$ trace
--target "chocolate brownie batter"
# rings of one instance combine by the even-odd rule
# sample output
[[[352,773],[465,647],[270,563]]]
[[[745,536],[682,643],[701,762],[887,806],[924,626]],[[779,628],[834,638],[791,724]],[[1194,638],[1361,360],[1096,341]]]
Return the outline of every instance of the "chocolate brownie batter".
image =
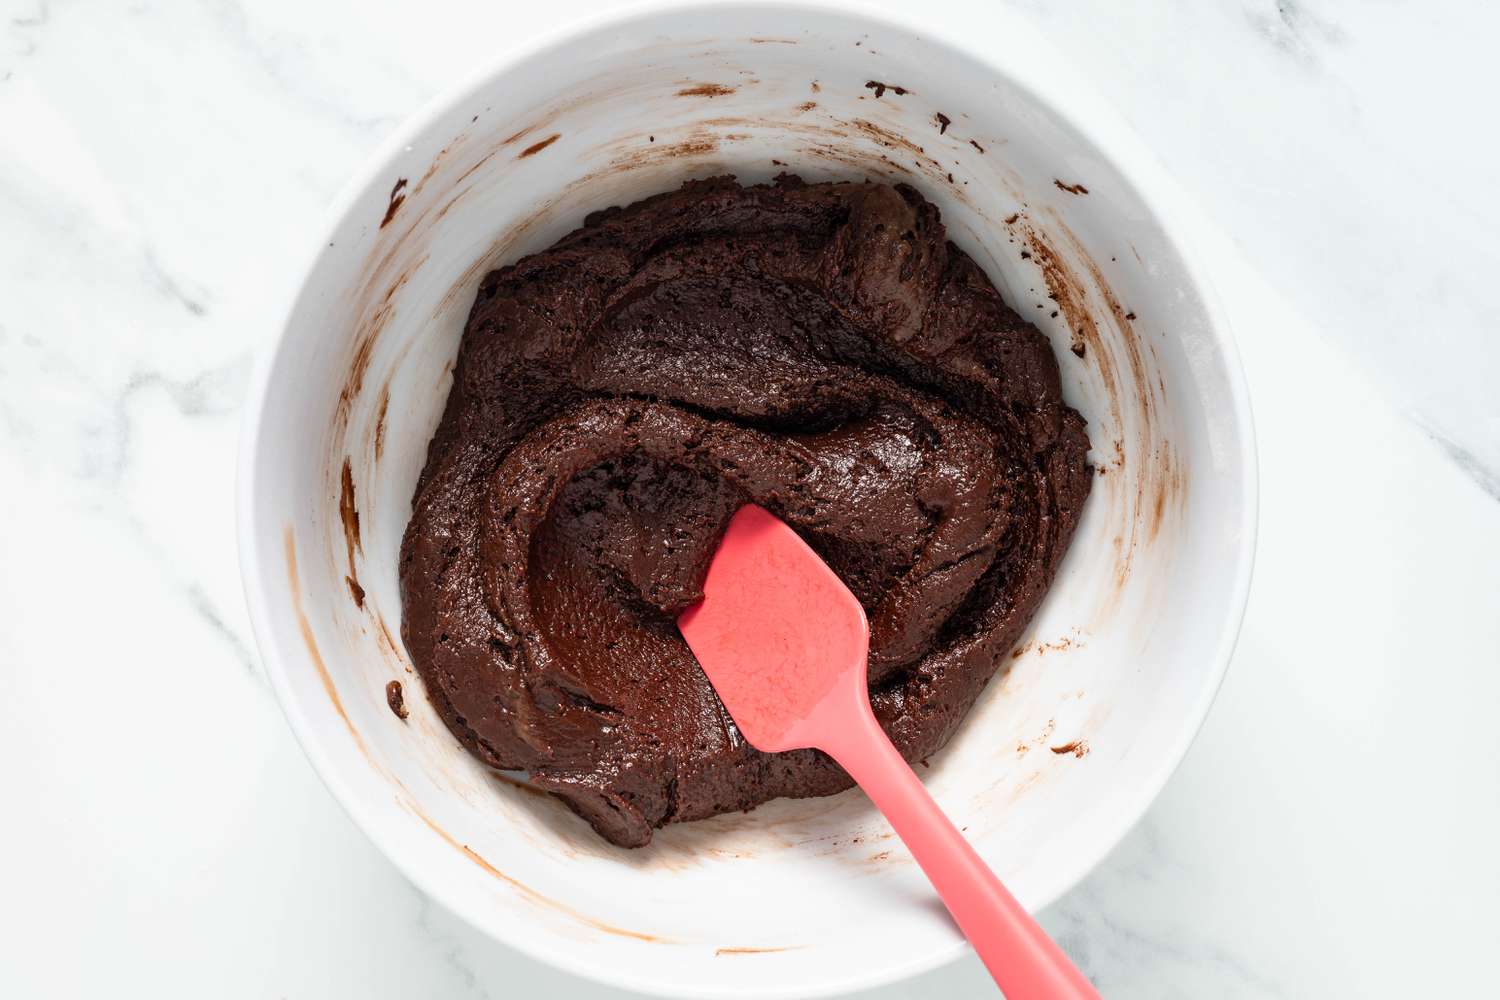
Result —
[[[911,188],[864,183],[808,184],[786,175],[770,186],[745,187],[723,177],[596,214],[550,249],[486,275],[460,347],[454,384],[421,477],[402,551],[403,634],[431,699],[460,741],[487,765],[529,771],[531,784],[558,795],[614,844],[642,846],[661,825],[745,809],[775,797],[828,795],[850,785],[842,770],[816,750],[764,755],[745,743],[675,628],[675,615],[698,598],[706,567],[730,515],[748,501],[767,507],[798,530],[860,598],[871,623],[870,689],[876,715],[908,760],[925,759],[945,744],[1033,615],[1067,546],[1090,485],[1084,420],[1061,400],[1058,366],[1045,338],[1007,306],[975,263],[947,239],[937,210]]]

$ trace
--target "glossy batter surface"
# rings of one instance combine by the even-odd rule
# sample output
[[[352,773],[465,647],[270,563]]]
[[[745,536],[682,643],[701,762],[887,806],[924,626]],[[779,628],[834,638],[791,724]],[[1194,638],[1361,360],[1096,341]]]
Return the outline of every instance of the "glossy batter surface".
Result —
[[[1045,337],[1006,306],[980,268],[947,240],[937,210],[912,189],[875,184],[807,184],[785,176],[773,185],[746,188],[725,177],[596,214],[553,247],[485,277],[462,341],[452,390],[420,481],[402,551],[403,636],[434,704],[463,745],[493,767],[524,770],[618,845],[644,845],[660,825],[749,808],[774,797],[828,795],[850,784],[837,765],[813,750],[767,756],[746,745],[675,628],[675,615],[694,600],[727,518],[744,502],[760,503],[796,528],[856,593],[871,620],[870,692],[877,716],[908,760],[924,759],[944,745],[1021,634],[1050,584],[1091,484],[1083,419],[1062,402],[1057,364]]]

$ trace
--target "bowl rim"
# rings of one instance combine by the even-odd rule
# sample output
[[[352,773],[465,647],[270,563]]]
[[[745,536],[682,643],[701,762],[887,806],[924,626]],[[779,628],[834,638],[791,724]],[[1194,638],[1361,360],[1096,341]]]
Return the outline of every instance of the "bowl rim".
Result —
[[[259,557],[256,528],[259,518],[255,474],[267,397],[288,345],[288,331],[307,291],[307,281],[362,194],[388,174],[386,166],[435,120],[472,97],[497,76],[516,70],[528,61],[596,33],[676,14],[833,15],[879,30],[903,32],[985,66],[1090,141],[1161,228],[1165,242],[1180,259],[1185,275],[1201,299],[1209,332],[1223,359],[1232,432],[1242,460],[1239,472],[1242,517],[1228,604],[1208,673],[1175,744],[1154,771],[1138,782],[1128,808],[1120,809],[1093,851],[1076,857],[1056,881],[1055,893],[1035,903],[1033,913],[1047,908],[1084,880],[1142,819],[1184,759],[1201,730],[1226,674],[1245,614],[1254,567],[1259,516],[1258,456],[1249,391],[1235,337],[1218,293],[1187,238],[1179,192],[1144,143],[1089,85],[1046,88],[1006,65],[997,53],[960,35],[951,23],[932,28],[903,13],[863,11],[853,0],[650,0],[572,19],[507,48],[425,102],[363,160],[330,203],[285,295],[273,341],[259,349],[242,411],[236,481],[236,530],[243,591],[256,644],[277,700],[299,744],[320,780],[359,829],[415,887],[488,937],[548,965],[598,983],[660,996],[749,996],[731,985],[712,993],[589,963],[575,947],[549,946],[531,938],[504,934],[424,865],[418,864],[362,795],[346,784],[296,702],[270,612],[272,580]],[[970,948],[960,939],[899,964],[864,972],[850,968],[846,976],[810,986],[755,991],[757,997],[831,996],[898,982],[953,962]],[[984,16],[1005,23],[1007,43],[1055,53],[1057,49],[1038,30],[1008,10],[995,9]],[[1056,62],[1066,68],[1071,62],[1059,54]]]

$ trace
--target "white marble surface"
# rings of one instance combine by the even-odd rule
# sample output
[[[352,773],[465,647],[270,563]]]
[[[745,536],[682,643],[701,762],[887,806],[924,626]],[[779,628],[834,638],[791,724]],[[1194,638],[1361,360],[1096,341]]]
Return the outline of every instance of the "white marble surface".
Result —
[[[354,0],[76,3],[0,0],[0,756],[6,761],[0,841],[0,996],[410,997],[617,996],[494,945],[419,896],[348,823],[303,760],[263,680],[241,605],[232,528],[236,420],[252,355],[267,343],[312,229],[337,186],[405,113],[497,50],[604,3],[569,0],[513,8],[445,0],[388,9]],[[1500,352],[1495,275],[1500,272],[1500,149],[1487,104],[1500,87],[1500,9],[1456,0],[1369,5],[1346,0],[1153,0],[1143,3],[1010,1],[1057,42],[1155,148],[1199,211],[1200,238],[1239,330],[1260,428],[1263,521],[1256,582],[1236,660],[1200,741],[1143,824],[1044,921],[1111,997],[1390,997],[1490,991],[1500,883]],[[981,968],[971,959],[866,998],[989,995]],[[936,18],[970,17],[962,3],[927,3]]]

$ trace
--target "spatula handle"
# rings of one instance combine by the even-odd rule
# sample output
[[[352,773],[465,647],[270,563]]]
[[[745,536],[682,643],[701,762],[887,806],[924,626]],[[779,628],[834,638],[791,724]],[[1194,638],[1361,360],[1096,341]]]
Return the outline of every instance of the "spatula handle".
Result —
[[[1007,1000],[1068,1000],[1100,997],[1092,985],[1015,899],[938,806],[877,723],[867,706],[858,725],[844,724],[830,744],[824,747],[871,797],[918,862]]]

